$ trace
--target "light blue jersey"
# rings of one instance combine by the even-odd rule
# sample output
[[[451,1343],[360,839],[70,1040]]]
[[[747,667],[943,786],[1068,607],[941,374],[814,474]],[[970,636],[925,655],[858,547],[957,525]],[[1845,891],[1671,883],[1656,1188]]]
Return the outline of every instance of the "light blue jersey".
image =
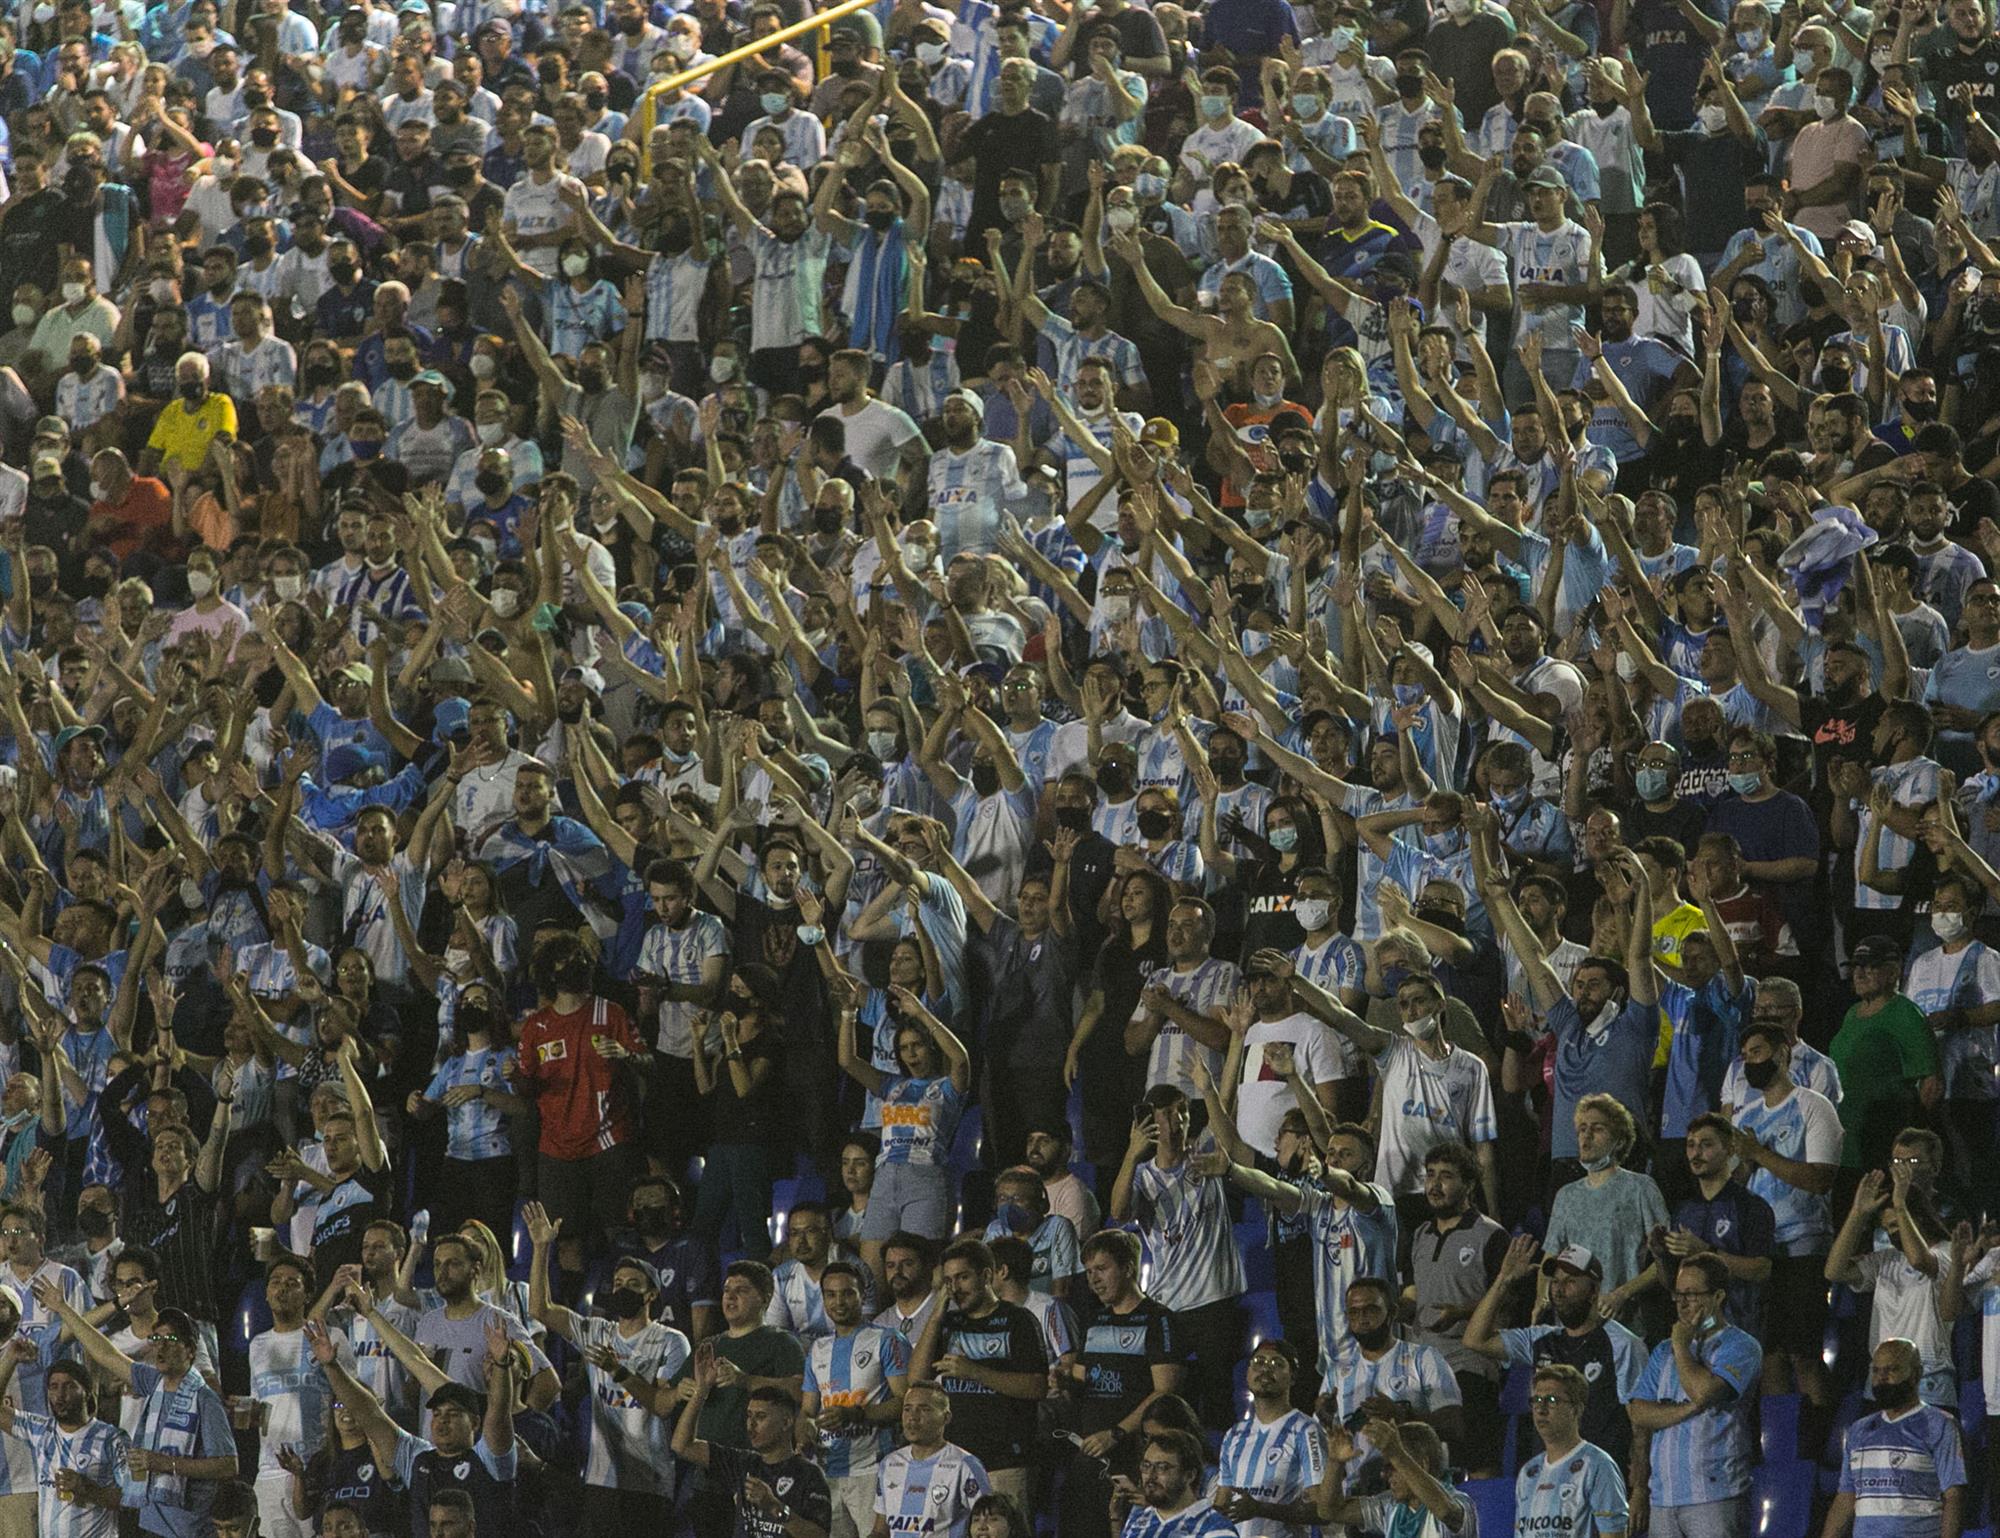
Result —
[[[55,1480],[57,1470],[73,1470],[101,1486],[118,1486],[123,1476],[128,1439],[116,1426],[93,1418],[71,1432],[63,1430],[52,1417],[17,1411],[8,1443],[8,1464],[12,1465],[14,1444],[24,1444],[32,1461],[37,1507],[37,1531],[44,1538],[113,1538],[118,1530],[118,1511],[58,1498]]]
[[[874,1510],[893,1538],[965,1538],[973,1505],[992,1488],[989,1476],[978,1458],[955,1444],[947,1442],[931,1458],[919,1458],[911,1446],[903,1446],[886,1455],[878,1466]]]
[[[964,1097],[947,1075],[926,1080],[900,1075],[883,1080],[879,1103],[879,1123],[882,1137],[880,1163],[933,1167],[941,1165],[949,1155],[964,1106]]]
[[[1938,1538],[1942,1528],[1943,1492],[1967,1484],[1958,1429],[1953,1415],[1926,1404],[1895,1418],[1881,1411],[1856,1420],[1846,1433],[1839,1489],[1854,1498],[1854,1538]]]
[[[1313,1279],[1321,1367],[1329,1368],[1344,1343],[1350,1340],[1345,1305],[1347,1288],[1356,1277],[1367,1276],[1390,1282],[1394,1279],[1398,1241],[1398,1222],[1392,1194],[1382,1185],[1369,1187],[1377,1202],[1373,1212],[1339,1200],[1315,1184],[1299,1184],[1301,1203],[1297,1215],[1313,1241]]]
[[[1285,1504],[1312,1498],[1326,1474],[1327,1460],[1324,1432],[1315,1420],[1292,1408],[1270,1422],[1261,1421],[1253,1410],[1224,1435],[1212,1488],[1227,1488],[1266,1502]],[[1252,1518],[1237,1525],[1240,1538],[1290,1538],[1295,1530],[1290,1525],[1267,1518]]]
[[[1750,1489],[1752,1461],[1752,1412],[1763,1352],[1755,1338],[1727,1323],[1693,1345],[1695,1359],[1728,1386],[1729,1392],[1720,1402],[1703,1409],[1683,1421],[1653,1433],[1650,1448],[1649,1497],[1656,1508],[1706,1504],[1738,1497]],[[1671,1341],[1656,1346],[1636,1389],[1635,1399],[1677,1404],[1690,1400],[1682,1385]]]
[[[814,1342],[806,1356],[803,1393],[817,1397],[822,1411],[833,1407],[856,1408],[885,1403],[893,1396],[889,1379],[908,1376],[911,1348],[898,1332],[866,1323],[850,1333],[829,1335]],[[897,1443],[895,1427],[889,1423],[825,1426],[823,1414],[819,1440],[821,1471],[830,1479],[872,1473]]]
[[[510,1116],[479,1097],[447,1108],[447,1159],[468,1162],[511,1155],[514,1151]],[[517,1053],[510,1047],[502,1049],[490,1048],[454,1055],[438,1068],[423,1093],[424,1100],[441,1104],[448,1090],[463,1086],[505,1089]]]
[[[1149,1264],[1149,1294],[1164,1306],[1178,1312],[1243,1293],[1246,1284],[1223,1183],[1193,1175],[1186,1160],[1172,1169],[1163,1169],[1150,1158],[1139,1165],[1132,1182],[1132,1201]],[[1205,1133],[1191,1154],[1214,1147],[1212,1135]]]
[[[1785,1158],[1804,1163],[1838,1165],[1842,1157],[1843,1133],[1838,1113],[1823,1095],[1797,1086],[1777,1107],[1766,1105],[1761,1094],[1736,1111],[1736,1127]],[[1830,1246],[1833,1227],[1828,1198],[1788,1183],[1761,1166],[1752,1173],[1748,1189],[1771,1205],[1775,1218],[1774,1241],[1788,1256],[1824,1253]]]
[[[962,552],[985,554],[996,550],[1002,507],[1024,501],[1027,494],[1011,447],[983,438],[962,453],[944,447],[932,455],[928,475],[928,501],[939,538],[941,559],[946,563]]]
[[[1517,1538],[1597,1538],[1626,1532],[1630,1515],[1625,1482],[1614,1459],[1590,1442],[1581,1442],[1554,1461],[1539,1454],[1522,1467],[1516,1482],[1514,1532]]]
[[[1224,1517],[1206,1500],[1197,1498],[1178,1512],[1165,1516],[1148,1506],[1137,1506],[1127,1515],[1120,1538],[1238,1538],[1238,1528]]]

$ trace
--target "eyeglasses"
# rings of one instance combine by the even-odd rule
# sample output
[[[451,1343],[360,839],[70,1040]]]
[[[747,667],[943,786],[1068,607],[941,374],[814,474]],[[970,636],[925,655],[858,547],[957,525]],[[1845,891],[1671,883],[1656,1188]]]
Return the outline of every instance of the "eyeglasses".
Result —
[[[185,1337],[171,1333],[158,1333],[149,1337],[149,1341],[154,1344],[176,1344],[185,1348],[190,1344]]]
[[[10,1229],[0,1229],[0,1237],[22,1237],[32,1234],[33,1230],[21,1227]]]
[[[1531,1396],[1530,1402],[1533,1407],[1553,1407],[1559,1405],[1566,1405],[1571,1402],[1566,1396],[1549,1394]]]
[[[1762,763],[1763,755],[1759,752],[1752,750],[1740,750],[1728,753],[1727,760],[1730,764],[1743,764]]]
[[[1922,1165],[1925,1161],[1921,1156],[1916,1157],[1892,1157],[1890,1162],[1893,1167],[1904,1167],[1913,1168]]]

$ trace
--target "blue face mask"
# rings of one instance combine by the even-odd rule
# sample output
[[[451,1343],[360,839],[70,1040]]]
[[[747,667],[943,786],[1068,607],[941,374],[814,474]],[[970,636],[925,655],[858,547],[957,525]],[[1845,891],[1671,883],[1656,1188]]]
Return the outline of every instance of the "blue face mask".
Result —
[[[1728,782],[1730,789],[1740,795],[1751,795],[1760,788],[1762,781],[1761,774],[1756,772],[1733,772],[1728,775]]]
[[[1158,174],[1141,172],[1136,176],[1132,185],[1135,196],[1142,201],[1159,201],[1164,199],[1167,191],[1167,180]]]
[[[1392,690],[1397,704],[1406,705],[1421,703],[1426,696],[1422,687],[1418,685],[1395,685]]]
[[[1412,975],[1407,968],[1400,966],[1389,966],[1382,969],[1383,981],[1389,993],[1393,996]]]
[[[1642,800],[1651,801],[1664,799],[1670,783],[1670,772],[1664,769],[1649,767],[1640,769],[1634,775],[1635,789]]]
[[[1269,644],[1269,633],[1246,629],[1241,632],[1241,645],[1246,655],[1254,655],[1264,650]]]
[[[1290,851],[1297,846],[1299,834],[1296,826],[1276,826],[1268,830],[1267,838],[1273,849],[1281,853]]]
[[[1510,816],[1518,813],[1526,807],[1529,799],[1529,792],[1524,789],[1506,796],[1494,796],[1491,800],[1491,805],[1494,811],[1502,815]]]
[[[1031,1211],[1020,1203],[1004,1202],[996,1207],[995,1218],[1012,1234],[1026,1234],[1035,1227],[1035,1220]]]
[[[1428,833],[1424,835],[1424,843],[1427,850],[1435,856],[1448,857],[1460,851],[1463,846],[1463,837],[1461,829],[1454,828],[1440,833]]]
[[[1204,93],[1200,99],[1201,112],[1205,118],[1222,116],[1227,113],[1229,106],[1229,96],[1221,93]]]

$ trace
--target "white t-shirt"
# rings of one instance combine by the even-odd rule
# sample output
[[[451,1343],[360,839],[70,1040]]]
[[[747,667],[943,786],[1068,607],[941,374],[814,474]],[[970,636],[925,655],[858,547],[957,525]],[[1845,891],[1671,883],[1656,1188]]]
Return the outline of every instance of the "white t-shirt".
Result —
[[[907,413],[883,400],[872,396],[861,410],[850,415],[837,405],[821,412],[821,417],[834,417],[843,423],[846,432],[845,453],[872,479],[880,480],[896,469],[903,447],[912,442],[923,443],[922,431]]]
[[[574,218],[564,199],[564,188],[581,186],[575,178],[557,171],[546,183],[538,183],[532,173],[523,174],[506,192],[503,208],[504,221],[515,239],[552,234],[569,226]],[[554,277],[557,270],[558,247],[551,245],[521,251],[522,261],[546,277]]]
[[[1267,1043],[1289,1043],[1293,1046],[1295,1068],[1307,1083],[1316,1086],[1361,1072],[1358,1055],[1347,1041],[1310,1014],[1296,1012],[1276,1021],[1253,1023],[1246,1035],[1242,1077],[1237,1094],[1237,1126],[1245,1142],[1266,1156],[1275,1156],[1275,1138],[1285,1113],[1293,1107],[1293,1096],[1285,1081],[1265,1064],[1262,1048]]]
[[[1870,1350],[1885,1340],[1906,1339],[1918,1348],[1923,1376],[1941,1375],[1944,1387],[1941,1402],[1946,1408],[1956,1405],[1956,1380],[1952,1369],[1951,1332],[1941,1319],[1938,1304],[1940,1280],[1950,1261],[1950,1244],[1942,1242],[1930,1248],[1938,1276],[1927,1276],[1912,1266],[1899,1245],[1881,1247],[1859,1257],[1855,1264],[1861,1276],[1855,1290],[1874,1293],[1870,1322]]]

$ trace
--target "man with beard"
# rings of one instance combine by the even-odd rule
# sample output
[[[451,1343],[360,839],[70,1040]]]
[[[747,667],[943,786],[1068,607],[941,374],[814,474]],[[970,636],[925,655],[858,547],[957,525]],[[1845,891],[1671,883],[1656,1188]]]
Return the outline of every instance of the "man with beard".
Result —
[[[612,1318],[584,1317],[552,1300],[549,1276],[551,1253],[561,1225],[536,1201],[525,1206],[524,1219],[533,1248],[529,1284],[529,1309],[535,1319],[580,1350],[585,1360],[590,1407],[589,1454],[584,1473],[584,1510],[589,1526],[601,1532],[638,1531],[665,1524],[675,1489],[666,1417],[679,1400],[671,1387],[685,1377],[692,1347],[681,1331],[651,1318],[659,1275],[636,1256],[622,1256],[612,1269],[610,1290],[597,1294]]]
[[[1061,1532],[1093,1538],[1114,1479],[1138,1472],[1137,1438],[1151,1403],[1178,1390],[1183,1370],[1168,1311],[1140,1290],[1140,1247],[1136,1236],[1119,1229],[1092,1234],[1083,1251],[1085,1277],[1093,1302],[1080,1319],[1081,1352],[1069,1361],[1066,1370],[1081,1440],[1065,1486]]]
[[[1207,1457],[1201,1439],[1185,1430],[1162,1430],[1147,1438],[1138,1460],[1138,1481],[1122,1474],[1115,1480],[1109,1509],[1114,1531],[1121,1538],[1158,1538],[1166,1532],[1177,1538],[1234,1538],[1237,1529],[1229,1518],[1201,1498],[1201,1484]]]
[[[831,1220],[826,1205],[817,1201],[796,1202],[785,1215],[785,1258],[773,1271],[773,1297],[765,1313],[765,1323],[786,1331],[807,1346],[833,1332],[824,1304],[820,1280],[833,1255]]]
[[[1448,1445],[1461,1445],[1464,1409],[1456,1380],[1440,1351],[1398,1335],[1396,1289],[1392,1283],[1370,1277],[1357,1279],[1349,1290],[1347,1311],[1349,1332],[1327,1364],[1321,1382],[1322,1403],[1343,1423],[1360,1414],[1426,1423]]]
[[[1734,1129],[1727,1116],[1712,1111],[1691,1120],[1684,1140],[1688,1171],[1695,1192],[1674,1207],[1672,1228],[1655,1228],[1648,1240],[1655,1262],[1627,1287],[1634,1296],[1674,1275],[1682,1260],[1699,1255],[1714,1256],[1729,1272],[1724,1317],[1739,1328],[1761,1336],[1764,1318],[1764,1288],[1772,1273],[1775,1218],[1769,1203],[1735,1178]]]
[[[1251,1351],[1245,1373],[1251,1403],[1245,1416],[1223,1436],[1211,1504],[1240,1529],[1274,1538],[1304,1538],[1318,1519],[1316,1504],[1328,1467],[1326,1437],[1316,1419],[1296,1407],[1296,1381],[1302,1374],[1297,1352],[1285,1339],[1264,1339]]]
[[[821,293],[833,240],[824,230],[811,225],[805,198],[790,188],[773,195],[765,219],[761,220],[744,201],[710,140],[698,134],[693,142],[698,156],[708,169],[723,210],[740,233],[754,261],[750,360],[746,376],[753,385],[778,393],[798,390],[800,378],[799,343],[823,333]]]
[[[508,242],[526,264],[549,278],[556,277],[558,249],[572,235],[576,221],[574,201],[582,186],[554,164],[558,138],[552,126],[532,125],[522,133],[525,172],[506,192],[502,228]]]
[[[1598,1306],[1603,1264],[1581,1246],[1570,1246],[1540,1262],[1553,1322],[1503,1329],[1497,1324],[1508,1293],[1536,1274],[1539,1246],[1532,1236],[1521,1236],[1509,1244],[1493,1282],[1474,1309],[1463,1336],[1464,1347],[1507,1368],[1531,1363],[1535,1369],[1558,1365],[1577,1371],[1589,1390],[1581,1408],[1584,1433],[1624,1468],[1631,1450],[1632,1427],[1625,1409],[1648,1359],[1644,1342],[1616,1320],[1601,1315]]]
[[[516,768],[512,801],[514,815],[491,829],[476,846],[480,859],[492,863],[499,896],[524,936],[545,924],[572,929],[582,916],[595,926],[602,919],[601,904],[615,895],[610,886],[617,864],[600,839],[584,822],[556,814],[555,772],[539,760],[529,760]]]
[[[827,389],[833,405],[820,415],[839,419],[845,430],[844,455],[868,477],[877,480],[900,473],[906,479],[923,466],[929,451],[921,430],[908,414],[877,396],[870,390],[871,363],[869,354],[855,347],[834,353],[828,364]]]
[[[873,1320],[900,1335],[905,1341],[914,1343],[923,1331],[940,1295],[931,1290],[931,1245],[927,1239],[904,1231],[891,1235],[882,1245],[883,1280],[889,1303]]]
[[[639,1015],[656,1019],[657,1033],[652,1055],[652,1095],[656,1111],[668,1111],[666,1117],[650,1116],[653,1136],[669,1167],[679,1170],[706,1142],[705,1104],[697,1090],[692,1063],[694,1031],[709,1033],[704,1045],[714,1048],[713,1028],[705,1011],[721,998],[729,952],[728,935],[719,917],[694,907],[695,880],[683,862],[661,860],[646,868],[646,882],[656,922],[647,929],[638,957]]]
[[[1024,219],[1033,205],[1009,208],[1001,195],[1001,182],[1009,176],[1020,175],[1029,187],[1041,189],[1037,202],[1046,209],[1054,204],[1062,179],[1061,148],[1055,120],[1030,104],[1041,68],[1029,57],[1007,58],[999,66],[996,91],[997,109],[977,116],[954,136],[948,135],[943,148],[946,160],[969,159],[975,163],[972,206],[968,221],[968,230],[1004,230]]]
[[[610,1253],[592,1266],[588,1295],[601,1295],[611,1284],[615,1256],[639,1259],[653,1270],[658,1283],[648,1310],[651,1315],[699,1343],[720,1328],[718,1260],[712,1245],[683,1228],[683,1201],[677,1185],[668,1175],[648,1173],[634,1180],[628,1206],[630,1225],[610,1233]]]
[[[911,1370],[912,1386],[934,1380],[946,1391],[965,1446],[989,1472],[993,1488],[1025,1504],[1028,1481],[1027,1457],[1036,1422],[1036,1405],[1047,1393],[1048,1358],[1041,1325],[1026,1308],[1002,1301],[993,1290],[995,1263],[991,1250],[979,1240],[961,1239],[946,1247],[941,1264],[940,1301],[914,1347]]]
[[[1504,1228],[1471,1204],[1480,1168],[1462,1143],[1442,1143],[1430,1149],[1424,1160],[1424,1196],[1432,1215],[1409,1231],[1404,1248],[1406,1262],[1400,1269],[1413,1278],[1415,1290],[1414,1339],[1439,1350],[1455,1375],[1464,1400],[1466,1445],[1453,1451],[1476,1478],[1498,1470],[1500,1455],[1499,1368],[1491,1358],[1464,1345],[1467,1323],[1497,1276],[1509,1243]]]
[[[1013,447],[981,437],[985,406],[974,392],[962,389],[945,398],[941,413],[943,448],[931,456],[928,472],[928,499],[939,534],[940,556],[947,563],[962,552],[989,553],[998,548],[1002,508],[1023,502],[1027,496]]]
[[[1087,344],[1056,360],[1071,376],[1060,385],[1069,398],[1056,393],[1040,370],[1029,370],[1028,383],[1048,400],[1063,430],[1037,450],[1030,450],[1029,418],[1023,413],[1014,446],[1017,457],[1028,451],[1031,466],[1049,465],[1064,476],[1064,510],[1078,510],[1083,498],[1112,473],[1112,444],[1121,428],[1136,436],[1143,426],[1143,418],[1134,411],[1122,411],[1113,406],[1119,368],[1113,358],[1087,351]],[[1117,530],[1118,493],[1115,486],[1101,494],[1090,514],[1087,525],[1099,535],[1108,536]],[[1093,314],[1095,284],[1080,290],[1072,309]],[[1036,541],[1041,552],[1054,560],[1060,553],[1047,550],[1045,534]],[[1093,554],[1100,546],[1095,542],[1083,542]],[[1051,314],[1050,323],[1061,324]]]
[[[10,1399],[0,1398],[0,1431],[26,1445],[35,1468],[35,1530],[47,1534],[63,1533],[69,1538],[115,1538],[129,1441],[117,1425],[95,1418],[97,1396],[84,1366],[63,1360],[50,1366],[47,1380],[48,1414],[38,1414],[16,1409]],[[0,1391],[4,1389],[28,1342],[16,1339],[0,1367]]]

